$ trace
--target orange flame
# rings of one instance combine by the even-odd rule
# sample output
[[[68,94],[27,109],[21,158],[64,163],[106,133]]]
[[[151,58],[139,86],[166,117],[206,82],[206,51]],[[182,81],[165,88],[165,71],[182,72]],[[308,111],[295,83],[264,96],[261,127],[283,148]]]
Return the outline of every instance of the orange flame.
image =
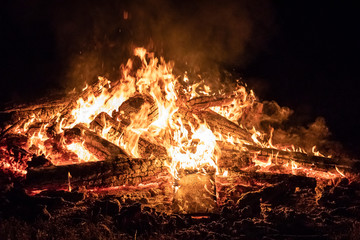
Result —
[[[226,135],[211,130],[207,123],[203,122],[194,115],[191,122],[179,112],[184,99],[188,100],[200,96],[215,95],[203,81],[191,84],[186,72],[183,77],[181,84],[172,72],[174,64],[171,62],[167,63],[163,58],[157,59],[153,53],[149,53],[143,48],[136,48],[133,54],[141,59],[141,68],[135,69],[133,65],[133,60],[129,60],[126,65],[122,67],[122,77],[114,83],[103,77],[98,77],[99,81],[93,86],[87,85],[83,88],[81,95],[69,115],[56,114],[50,118],[56,119],[59,127],[57,134],[61,134],[65,129],[71,128],[80,123],[88,126],[98,114],[104,112],[112,116],[127,99],[138,94],[148,97],[152,100],[152,103],[145,102],[138,112],[130,114],[130,123],[123,133],[115,136],[110,134],[111,126],[104,126],[101,134],[103,138],[121,147],[132,157],[142,157],[138,151],[138,142],[141,136],[151,142],[160,144],[165,147],[171,160],[168,165],[172,173],[175,177],[179,169],[197,169],[201,171],[209,167],[217,170],[217,162],[221,156],[221,151],[216,142],[226,142],[232,145],[239,144],[243,150],[249,145],[255,145],[266,148],[305,153],[303,149],[292,146],[274,146],[272,142],[273,129],[269,134],[262,133],[254,128],[249,131],[252,141],[236,138],[230,134]],[[248,91],[244,86],[238,86],[231,96],[233,100],[226,106],[209,108],[235,123],[240,119],[246,108],[251,107],[257,100],[252,90]],[[38,155],[43,154],[57,165],[63,162],[54,159],[57,155],[55,147],[46,142],[50,139],[47,132],[48,124],[44,124],[29,137],[29,151]],[[76,154],[80,162],[96,161],[99,160],[84,147],[84,142],[67,144],[63,141],[59,141],[63,148]],[[322,174],[311,169],[306,169],[293,162],[282,165],[293,174],[302,171],[326,178],[332,178],[336,176],[345,177],[337,168],[334,173]],[[266,171],[277,162],[277,155],[268,157],[264,162],[255,155],[252,162],[262,170]],[[29,128],[36,122],[41,120],[33,114],[29,120],[15,131],[27,135]],[[314,146],[311,153],[317,156],[323,156]],[[3,164],[3,168],[10,168],[11,166]],[[223,175],[228,175],[227,170]]]

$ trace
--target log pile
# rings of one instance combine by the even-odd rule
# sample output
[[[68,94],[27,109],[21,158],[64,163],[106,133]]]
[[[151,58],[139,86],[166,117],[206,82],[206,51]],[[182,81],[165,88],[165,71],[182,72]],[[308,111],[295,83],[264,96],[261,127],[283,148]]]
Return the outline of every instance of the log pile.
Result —
[[[280,126],[292,112],[272,102],[256,102],[253,94],[244,88],[237,88],[230,94],[219,90],[219,95],[209,95],[209,90],[203,81],[193,84],[187,80],[174,77],[171,72],[173,65],[165,63],[163,59],[159,61],[142,49],[137,49],[135,55],[141,57],[124,65],[121,79],[113,83],[104,78],[99,78],[99,82],[85,88],[81,93],[68,95],[59,100],[42,100],[34,104],[19,105],[0,111],[0,239],[72,239],[76,238],[117,239],[251,239],[326,239],[334,235],[336,239],[358,239],[360,232],[360,189],[359,178],[360,162],[343,158],[327,158],[314,153],[307,154],[302,150],[285,150],[280,143],[287,144],[287,135],[283,136],[277,149],[271,142],[270,128]],[[186,165],[189,158],[196,167]],[[266,133],[259,135],[255,128]],[[320,123],[319,131],[325,129]]]
[[[18,119],[13,125],[3,130],[1,134],[2,139],[11,139],[11,135],[18,127],[23,125],[30,114],[34,114],[42,121],[36,121],[27,127],[29,135],[39,132],[43,126],[43,120],[50,115],[53,116],[44,132],[48,138],[46,146],[62,153],[61,157],[71,156],[67,149],[61,147],[58,142],[63,141],[67,144],[79,143],[95,157],[89,162],[78,162],[66,165],[53,165],[45,158],[33,157],[33,161],[29,162],[26,177],[22,184],[27,191],[60,190],[66,189],[80,191],[86,190],[110,193],[116,192],[123,196],[132,191],[134,199],[143,199],[135,196],[147,196],[147,200],[161,196],[164,201],[170,202],[175,201],[173,207],[179,212],[185,213],[208,212],[217,212],[217,206],[222,206],[229,201],[236,202],[247,202],[246,198],[267,199],[271,195],[279,195],[294,191],[295,188],[305,188],[316,189],[316,179],[312,176],[303,175],[299,176],[282,172],[283,165],[294,163],[298,166],[314,169],[325,172],[339,170],[346,173],[353,172],[360,168],[359,161],[321,157],[298,152],[293,152],[259,146],[252,142],[252,133],[208,108],[226,105],[233,101],[234,96],[222,97],[209,96],[196,98],[186,101],[179,101],[178,115],[187,122],[195,126],[200,122],[205,122],[213,132],[243,140],[247,144],[230,143],[220,139],[217,143],[222,155],[217,161],[218,173],[213,172],[203,179],[201,170],[175,180],[170,173],[168,167],[171,163],[166,148],[144,135],[138,136],[137,148],[140,158],[131,157],[130,153],[117,144],[108,139],[119,139],[125,134],[131,124],[131,116],[138,113],[147,104],[146,118],[149,122],[156,120],[159,113],[154,101],[148,96],[138,94],[128,99],[110,115],[104,112],[98,114],[88,126],[78,124],[59,133],[55,129],[60,127],[59,119],[70,121],[69,115],[75,104],[74,99],[65,104],[52,103],[35,106],[31,108],[16,108],[2,112],[7,114],[11,113],[13,117]],[[186,203],[189,194],[195,190],[189,187],[189,182],[197,179],[209,187],[204,191],[200,190],[199,197]],[[255,166],[253,160],[255,158],[265,160],[272,158],[272,171],[262,172]],[[92,91],[96,93],[97,86],[92,86],[81,95],[85,95]],[[190,202],[207,202],[206,206],[197,207]],[[149,193],[151,188],[158,189],[155,193]],[[156,200],[149,206],[159,205]],[[102,135],[105,128],[107,138]],[[201,201],[200,196],[208,195]],[[180,186],[187,189],[176,190]],[[182,207],[178,202],[185,202]],[[244,196],[248,191],[250,196]],[[61,114],[54,114],[54,110]],[[221,175],[228,171],[228,175]]]
[[[111,116],[103,112],[97,115],[89,125],[78,124],[59,133],[53,130],[58,124],[44,128],[43,118],[27,126],[27,134],[19,133],[15,130],[26,122],[27,114],[19,109],[6,112],[18,119],[2,131],[0,138],[0,157],[9,153],[18,162],[27,161],[26,177],[9,181],[9,176],[0,172],[0,219],[0,226],[6,239],[19,224],[13,221],[36,222],[37,233],[24,231],[28,235],[40,234],[72,238],[69,231],[80,231],[82,235],[92,231],[100,238],[118,238],[133,239],[135,235],[145,239],[166,236],[183,239],[211,238],[220,239],[276,239],[328,239],[337,234],[344,239],[356,239],[360,228],[358,218],[360,211],[360,184],[338,176],[332,179],[336,184],[327,184],[328,179],[320,179],[302,172],[290,171],[283,166],[294,164],[299,167],[325,172],[338,170],[345,174],[353,174],[360,169],[358,161],[343,159],[333,159],[300,152],[288,151],[251,144],[231,143],[221,140],[216,141],[222,155],[217,161],[217,169],[183,170],[175,177],[168,171],[171,160],[161,142],[153,142],[144,135],[139,135],[137,149],[141,157],[135,158],[119,145],[110,140],[121,137],[131,125],[129,115],[138,113],[144,103],[150,103],[147,119],[156,119],[159,110],[145,97],[137,96],[126,101]],[[240,138],[251,143],[251,134],[245,129],[207,108],[227,103],[232,100],[210,97],[191,100],[179,107],[179,114],[187,121],[196,125],[198,120],[206,122],[212,130]],[[30,137],[40,133],[46,136],[45,147],[69,160],[66,165],[55,165],[45,156],[32,156],[28,144]],[[73,157],[71,152],[60,143],[76,143],[81,145],[96,158],[88,162],[70,161]],[[265,171],[254,163],[253,158],[266,162],[271,159],[272,165]],[[59,234],[51,231],[54,226],[65,229]],[[41,106],[43,117],[53,113],[50,106],[48,114]],[[108,137],[104,137],[104,128]],[[91,231],[85,226],[92,226]],[[64,116],[70,112],[63,111]],[[70,102],[65,108],[72,106]]]

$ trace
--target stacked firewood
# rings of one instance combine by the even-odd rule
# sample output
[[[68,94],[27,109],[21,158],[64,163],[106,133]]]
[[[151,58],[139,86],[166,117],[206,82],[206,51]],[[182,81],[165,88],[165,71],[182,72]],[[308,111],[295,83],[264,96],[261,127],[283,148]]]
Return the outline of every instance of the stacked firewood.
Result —
[[[32,116],[36,116],[36,120],[27,128],[28,133],[39,131],[41,124],[46,123],[47,145],[61,153],[61,157],[67,157],[71,158],[71,154],[65,154],[66,150],[61,147],[60,141],[67,143],[81,143],[85,149],[95,156],[97,161],[85,162],[77,162],[65,165],[54,165],[44,157],[34,157],[28,164],[26,178],[22,183],[24,188],[31,192],[38,190],[61,190],[65,189],[75,191],[96,190],[104,192],[116,192],[120,195],[145,195],[150,206],[159,205],[158,201],[149,199],[161,199],[169,205],[174,204],[173,208],[180,212],[215,212],[218,205],[225,204],[228,200],[235,201],[246,201],[244,195],[247,191],[253,192],[259,198],[265,198],[273,186],[277,190],[289,187],[292,189],[304,187],[316,188],[316,181],[315,177],[303,175],[299,176],[283,172],[280,166],[293,163],[300,167],[305,167],[325,172],[330,171],[338,171],[349,173],[359,170],[359,162],[346,159],[334,159],[297,152],[286,151],[252,144],[252,134],[246,129],[211,110],[210,107],[227,105],[232,101],[234,96],[220,97],[200,97],[189,100],[181,100],[178,112],[186,121],[195,124],[199,121],[206,122],[210,129],[223,135],[245,140],[245,144],[237,144],[224,141],[218,141],[218,145],[221,151],[221,157],[217,162],[217,172],[213,169],[206,174],[200,171],[183,171],[176,179],[170,173],[167,167],[171,161],[167,154],[167,149],[144,136],[140,136],[137,148],[141,158],[134,158],[121,147],[102,137],[102,132],[104,128],[108,129],[107,134],[115,138],[122,136],[131,123],[130,115],[138,112],[145,103],[152,105],[148,112],[148,119],[156,119],[159,112],[149,96],[136,95],[123,103],[111,116],[104,112],[97,115],[91,123],[87,126],[80,124],[59,133],[58,129],[62,119],[71,120],[70,113],[75,104],[75,100],[59,101],[47,104],[33,105],[29,107],[14,108],[3,111],[2,115],[8,117],[12,124],[2,130],[1,139],[12,139],[16,136],[23,139],[32,136],[17,133],[15,130],[20,127]],[[259,159],[268,159],[276,155],[276,163],[273,163],[273,171],[259,172],[252,160],[255,156]],[[201,194],[196,195],[193,190],[183,190],[200,182],[205,189],[199,186]],[[17,146],[30,155],[29,150],[25,150],[25,143]],[[94,91],[90,87],[88,91]]]

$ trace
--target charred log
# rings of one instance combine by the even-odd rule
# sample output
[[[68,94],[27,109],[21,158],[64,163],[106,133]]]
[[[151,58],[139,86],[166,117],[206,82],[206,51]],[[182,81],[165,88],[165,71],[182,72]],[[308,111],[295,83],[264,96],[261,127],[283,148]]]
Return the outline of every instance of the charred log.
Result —
[[[13,133],[14,129],[15,130],[26,122],[26,119],[21,119],[15,122],[15,123],[3,130],[0,134],[0,139],[9,134]]]
[[[216,181],[217,201],[219,205],[223,205],[227,201],[232,201],[241,207],[245,207],[247,205],[258,208],[260,203],[260,198],[264,201],[274,200],[278,197],[284,197],[286,195],[294,192],[296,188],[304,188],[314,190],[317,184],[316,179],[310,177],[287,174],[274,173],[268,172],[244,171],[229,171],[227,176],[217,176]]]
[[[17,106],[6,107],[4,111],[0,111],[0,114],[8,114],[13,121],[20,119],[27,119],[32,116],[36,116],[38,120],[39,119],[49,119],[54,116],[66,106],[68,102],[69,96],[60,99],[54,100],[44,99],[35,103],[16,105]]]
[[[272,148],[263,148],[251,145],[243,145],[229,144],[222,142],[218,142],[222,152],[222,158],[218,162],[219,168],[228,168],[232,169],[245,167],[251,164],[252,159],[256,156],[256,158],[266,160],[270,158],[272,159],[272,163],[276,165],[281,165],[293,162],[302,166],[309,167],[324,171],[334,170],[337,168],[340,170],[353,173],[360,167],[360,162],[356,160],[327,158],[325,157],[310,155],[299,152],[293,152],[280,150]]]
[[[197,97],[187,101],[187,106],[191,106],[191,108],[199,110],[203,110],[207,109],[211,107],[218,106],[225,106],[229,104],[233,101],[235,96],[220,96],[222,97],[216,96],[200,96],[202,97]]]
[[[122,157],[128,157],[124,150],[112,143],[102,138],[95,133],[86,128],[85,126],[78,124],[74,128],[66,130],[65,131],[64,135],[66,139],[67,144],[74,142],[78,142],[83,143],[84,147],[90,152],[94,154],[99,160],[104,160],[115,156]]]
[[[65,122],[71,122],[74,120],[72,114],[71,116],[71,112],[75,109],[78,104],[78,100],[81,99],[87,99],[91,94],[95,96],[99,96],[103,90],[108,84],[108,81],[104,78],[99,78],[99,81],[90,86],[89,86],[80,93],[75,95],[67,101],[67,105],[64,106],[61,110],[62,111],[58,111],[58,114],[53,116],[51,120],[49,122],[49,126],[58,132],[62,120],[65,120]],[[116,82],[113,86],[113,87],[120,83]]]
[[[198,111],[194,109],[187,109],[182,107],[177,111],[183,118],[196,126],[199,120],[206,122],[212,131],[222,134],[224,136],[230,136],[241,139],[247,141],[252,141],[250,133],[246,129],[242,128],[237,124],[231,121],[217,113],[211,110],[202,111]]]
[[[114,119],[119,119],[123,124],[127,126],[131,124],[131,120],[130,120],[132,115],[135,114],[139,113],[139,112],[145,104],[150,104],[148,105],[147,114],[147,121],[149,122],[153,122],[156,118],[158,115],[158,109],[156,105],[155,106],[154,101],[151,97],[144,95],[137,94],[124,102],[122,104],[119,108],[115,113],[114,111],[112,115]]]
[[[120,138],[126,129],[127,125],[122,122],[116,120],[105,113],[101,113],[91,122],[90,127],[96,131],[94,132],[101,133],[104,128],[108,128],[108,135],[112,138]],[[138,143],[138,151],[141,156],[145,158],[149,157],[152,155],[158,157],[162,157],[167,155],[166,149],[164,147],[154,144],[140,136]]]
[[[29,189],[67,189],[70,183],[71,188],[88,188],[109,187],[113,187],[125,185],[136,185],[143,183],[154,181],[159,181],[161,174],[168,175],[167,169],[165,166],[165,159],[142,159],[120,158],[116,158],[110,160],[94,162],[88,162],[80,164],[65,165],[59,166],[52,166],[28,169],[24,186]]]

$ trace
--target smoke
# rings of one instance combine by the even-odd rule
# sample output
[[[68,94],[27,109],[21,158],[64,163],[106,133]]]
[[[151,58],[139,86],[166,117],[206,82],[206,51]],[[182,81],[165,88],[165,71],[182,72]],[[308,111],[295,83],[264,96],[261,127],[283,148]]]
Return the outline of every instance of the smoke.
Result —
[[[294,111],[287,107],[282,107],[273,101],[265,101],[261,102],[257,102],[243,113],[242,117],[237,122],[246,128],[250,129],[254,127],[264,133],[266,133],[268,138],[272,136],[272,144],[280,146],[290,146],[292,145],[301,148],[310,154],[314,150],[335,157],[343,157],[347,156],[342,145],[338,142],[331,140],[331,133],[327,126],[325,119],[321,117],[316,118],[315,121],[309,123],[305,126],[299,125],[297,117],[294,113]]]
[[[119,67],[129,57],[134,46],[144,46],[169,60],[174,60],[179,71],[186,70],[198,74],[202,72],[211,72],[215,79],[220,79],[219,66],[229,64],[240,66],[244,66],[255,57],[258,51],[263,50],[274,29],[273,24],[273,11],[268,1],[177,1],[177,2],[161,0],[131,1],[112,1],[101,2],[93,1],[60,2],[52,10],[52,25],[56,32],[57,46],[57,51],[61,60],[66,63],[66,73],[64,85],[71,87],[82,85],[86,82],[93,82],[98,75],[106,76],[113,80],[119,77]]]

